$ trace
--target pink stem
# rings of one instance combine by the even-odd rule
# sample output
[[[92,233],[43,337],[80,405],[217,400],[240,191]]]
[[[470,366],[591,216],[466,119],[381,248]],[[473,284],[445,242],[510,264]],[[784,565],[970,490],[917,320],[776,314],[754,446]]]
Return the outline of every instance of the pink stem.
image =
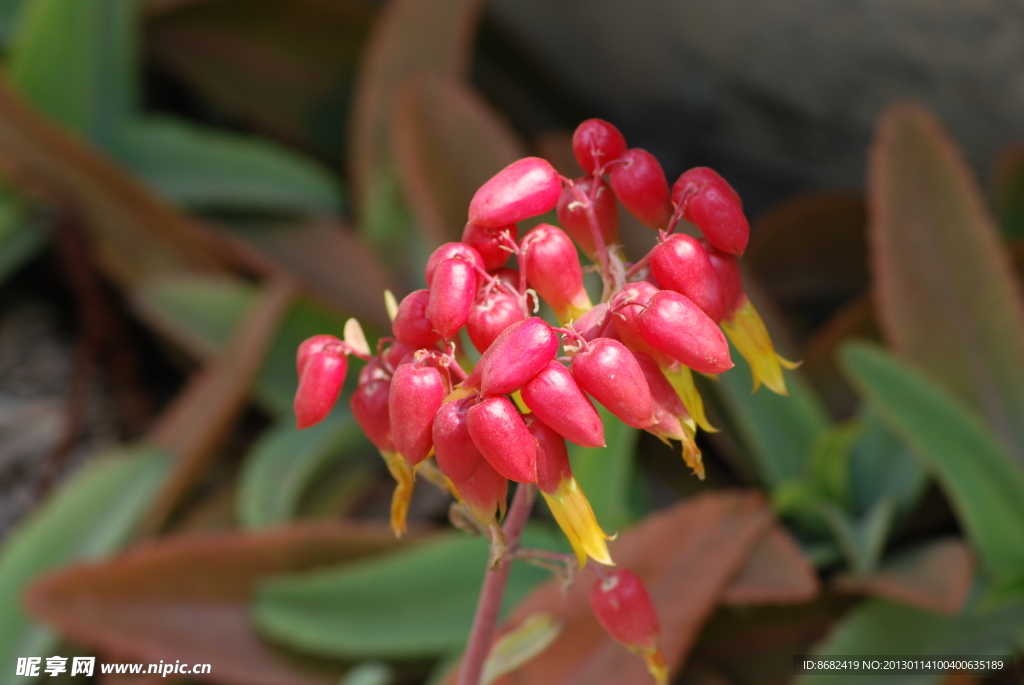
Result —
[[[456,685],[479,685],[481,674],[493,640],[511,566],[522,533],[530,514],[535,496],[535,487],[530,484],[519,484],[503,526],[507,544],[507,550],[497,569],[486,571],[469,641],[466,648]]]

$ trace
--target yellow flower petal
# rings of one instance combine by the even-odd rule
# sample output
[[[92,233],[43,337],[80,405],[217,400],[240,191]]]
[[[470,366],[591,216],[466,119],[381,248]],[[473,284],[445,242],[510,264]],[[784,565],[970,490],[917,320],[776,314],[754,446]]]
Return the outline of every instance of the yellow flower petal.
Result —
[[[700,480],[705,480],[705,471],[702,459],[702,453],[695,441],[696,431],[695,426],[691,418],[691,420],[681,422],[684,434],[682,441],[682,454],[685,462],[694,472]]]
[[[604,533],[597,522],[589,502],[573,477],[562,481],[554,493],[542,493],[555,519],[567,537],[576,555],[581,569],[585,566],[588,557],[606,565],[614,565],[605,540],[613,539]]]
[[[521,413],[526,414],[532,413],[530,409],[522,398],[520,390],[517,390],[512,393],[512,397],[517,407]]]
[[[586,291],[581,291],[581,293],[567,308],[564,312],[555,312],[561,326],[571,321],[577,320],[593,308],[593,305]]]
[[[757,390],[762,383],[776,394],[788,395],[781,367],[789,369],[796,368],[800,363],[790,362],[777,355],[763,321],[748,299],[743,306],[735,312],[731,320],[722,322],[722,328],[733,344],[750,365],[753,382],[753,391]]]
[[[644,660],[649,672],[654,679],[657,685],[665,685],[669,682],[668,677],[668,669],[664,659],[663,655],[658,647],[641,648],[639,651]]]
[[[393,492],[390,515],[391,519],[391,527],[396,537],[401,537],[407,529],[407,513],[414,489],[415,483],[415,470],[398,452],[386,451],[381,450],[381,454],[384,459],[388,469],[396,482],[396,486]]]
[[[663,372],[679,396],[689,414],[702,429],[708,432],[717,432],[718,429],[711,425],[706,416],[702,398],[694,383],[691,370],[680,363],[677,370],[663,367]]]

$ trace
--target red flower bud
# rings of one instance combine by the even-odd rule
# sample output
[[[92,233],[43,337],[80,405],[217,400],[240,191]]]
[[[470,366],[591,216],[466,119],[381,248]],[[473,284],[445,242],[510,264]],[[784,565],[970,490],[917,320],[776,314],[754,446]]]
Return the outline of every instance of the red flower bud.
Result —
[[[478,351],[482,353],[486,351],[500,334],[510,326],[526,319],[519,302],[518,298],[496,289],[485,298],[477,301],[472,307],[467,325],[467,331],[470,339]]]
[[[708,244],[703,245],[717,274],[723,291],[723,319],[731,319],[733,314],[742,307],[746,299],[743,289],[741,272],[737,258]]]
[[[545,160],[535,157],[528,157],[512,163],[486,182],[476,193],[470,203],[468,217],[470,222],[486,226],[503,226],[545,213],[555,208],[561,191],[561,180],[556,170]]]
[[[748,242],[750,230],[738,194],[718,174],[707,168],[697,168],[684,173],[673,186],[673,198],[679,195],[683,218],[697,226],[712,245],[728,253],[741,256]]]
[[[683,295],[672,291],[662,290],[654,296],[639,317],[639,331],[644,341],[692,369],[701,373],[716,374],[727,370],[733,366],[725,336],[715,323],[695,304]]]
[[[448,259],[461,258],[484,269],[484,260],[477,250],[463,242],[450,242],[442,245],[435,250],[428,259],[424,272],[425,280],[428,290],[431,286],[434,274],[439,265]]]
[[[432,426],[434,417],[447,395],[447,390],[440,372],[435,368],[412,363],[399,366],[392,379],[389,397],[389,411],[393,443],[408,463],[414,465],[426,459],[432,446]]]
[[[345,380],[347,368],[347,357],[341,352],[328,348],[313,353],[300,347],[297,361],[301,367],[299,382],[294,401],[294,408],[298,428],[303,429],[319,423],[328,415],[337,399]]]
[[[519,286],[519,280],[520,274],[519,270],[507,267],[502,267],[493,271],[492,274],[500,282],[506,284],[518,292]]]
[[[723,299],[722,286],[715,269],[703,246],[696,239],[684,234],[672,234],[651,251],[650,263],[653,273],[663,288],[683,294],[697,305],[716,323],[721,321],[723,313]]]
[[[467,387],[479,387],[483,396],[508,394],[520,388],[548,365],[558,351],[558,338],[549,325],[538,317],[532,317],[510,326],[496,338],[479,360],[470,376],[463,384]]]
[[[672,358],[649,345],[641,336],[639,330],[639,316],[652,297],[660,291],[656,286],[644,281],[627,284],[610,302],[613,313],[612,323],[618,337],[631,351],[646,353],[665,366],[675,363]]]
[[[381,360],[389,371],[389,373],[398,368],[401,364],[413,361],[413,351],[396,341],[389,346],[382,354]]]
[[[333,335],[322,334],[310,337],[301,343],[296,354],[296,366],[298,375],[301,376],[304,368],[307,362],[311,356],[322,353],[325,349],[332,348],[339,353],[342,349],[342,341]]]
[[[508,485],[508,480],[494,469],[486,460],[481,458],[473,472],[469,477],[461,481],[452,480],[459,494],[477,517],[484,523],[488,523],[494,520],[494,513],[496,509],[504,512],[506,504]]]
[[[559,320],[565,321],[583,313],[590,308],[589,298],[583,286],[582,272],[575,247],[569,237],[561,230],[549,224],[540,224],[528,233],[520,243],[524,253],[523,259],[529,285],[551,306]]]
[[[467,410],[467,425],[473,442],[487,461],[503,476],[517,482],[532,483],[537,480],[537,448],[535,440],[528,430],[521,416],[513,404],[506,397],[497,396],[488,398]]]
[[[660,629],[656,611],[643,583],[636,574],[628,570],[621,570],[610,574],[607,578],[597,580],[591,588],[590,602],[593,613],[606,632],[614,639],[628,646],[648,649],[655,647]]]
[[[592,308],[585,314],[573,323],[573,328],[584,340],[589,341],[601,336],[609,325],[609,303],[600,303]]]
[[[650,392],[640,366],[627,348],[620,342],[607,338],[599,338],[575,355],[572,364],[572,374],[580,387],[595,398],[617,417],[630,426],[644,429],[654,424],[653,408]]]
[[[567,186],[563,189],[557,207],[557,217],[564,231],[579,245],[583,252],[593,259],[597,254],[595,243],[584,204],[576,198],[577,191],[589,198],[594,184],[594,177],[586,176],[574,181],[575,190]],[[614,193],[606,181],[599,179],[599,184],[594,201],[594,214],[605,245],[609,245],[618,241],[619,217]]]
[[[635,352],[634,355],[642,370],[651,393],[656,423],[646,430],[660,437],[682,440],[686,437],[679,419],[686,419],[689,415],[678,394],[665,376],[658,364],[651,356],[641,352]]]
[[[536,416],[528,414],[525,418],[526,427],[537,442],[537,484],[541,491],[550,494],[556,492],[563,481],[573,478],[565,439],[557,432]]]
[[[680,205],[704,185],[717,185],[726,191],[741,208],[742,206],[742,199],[732,186],[720,175],[710,167],[695,167],[683,173],[672,186],[671,199],[674,204]]]
[[[389,403],[390,381],[378,378],[359,385],[351,397],[350,406],[353,416],[365,434],[378,449],[385,451],[396,451],[390,432]]]
[[[620,202],[642,224],[653,229],[666,228],[672,213],[667,182],[664,172],[655,157],[645,150],[634,148],[625,152],[610,169],[610,182]]]
[[[466,417],[467,407],[465,401],[452,401],[445,404],[437,411],[432,423],[432,435],[437,463],[442,472],[456,484],[468,479],[472,476],[482,458],[482,456],[470,437]]]
[[[627,149],[625,138],[619,130],[609,122],[596,118],[582,122],[577,128],[572,137],[572,146],[575,157],[580,166],[586,173],[591,174],[598,168],[622,155]]]
[[[585,447],[601,447],[605,445],[603,425],[599,415],[591,402],[579,387],[572,375],[560,362],[554,361],[521,388],[522,400],[538,418],[563,437]]]
[[[492,227],[467,222],[462,237],[462,241],[476,250],[482,259],[483,268],[488,271],[492,271],[501,267],[507,262],[511,253],[509,249],[512,245],[509,240],[514,243],[518,236],[518,227],[514,224]]]
[[[429,303],[429,290],[417,290],[406,296],[399,305],[398,310],[392,325],[392,330],[395,337],[404,347],[413,350],[435,347],[441,338],[426,315],[426,311]]]
[[[472,264],[461,258],[454,258],[443,261],[437,268],[432,280],[428,302],[425,312],[434,329],[446,340],[452,338],[468,321],[476,294],[477,284],[477,275]]]

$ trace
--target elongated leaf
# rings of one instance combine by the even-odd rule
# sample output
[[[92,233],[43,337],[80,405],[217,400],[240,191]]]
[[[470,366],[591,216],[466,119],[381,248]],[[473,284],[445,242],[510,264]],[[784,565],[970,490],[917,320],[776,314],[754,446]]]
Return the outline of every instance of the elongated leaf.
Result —
[[[843,362],[849,376],[867,401],[892,430],[909,444],[935,475],[952,504],[985,566],[998,573],[1010,573],[1024,566],[1024,475],[998,443],[970,411],[950,397],[948,393],[879,348],[850,342],[843,350]]]
[[[10,73],[15,83],[37,106],[72,130],[105,147],[112,144],[122,123],[138,105],[137,89],[138,71],[136,37],[136,0],[86,0],[68,3],[61,0],[30,0],[22,17],[10,58]]]
[[[307,659],[262,640],[255,631],[248,605],[258,583],[269,575],[325,567],[384,552],[400,545],[386,527],[319,522],[244,534],[236,532],[177,536],[141,545],[127,553],[102,563],[65,569],[37,581],[28,595],[27,604],[33,616],[52,624],[77,643],[94,650],[121,655],[122,661],[152,663],[162,660],[214,664],[216,681],[241,685],[329,685],[337,682],[344,667],[338,663]]]
[[[487,657],[481,677],[481,685],[491,685],[497,678],[518,668],[545,650],[557,638],[562,626],[549,615],[541,613],[529,617],[518,627],[502,636],[492,647]]]
[[[373,7],[359,0],[298,0],[284,4],[275,0],[220,0],[216,2],[194,2],[146,3],[150,13],[146,28],[146,49],[157,64],[199,92],[206,100],[257,129],[313,150],[324,159],[341,159],[357,55],[369,31]]]
[[[850,490],[852,511],[858,514],[865,514],[882,498],[890,498],[896,503],[898,515],[904,515],[911,511],[924,493],[928,480],[927,472],[920,460],[914,457],[910,450],[881,420],[869,406],[862,411],[863,431],[850,456],[849,465]]]
[[[204,129],[168,118],[147,117],[134,119],[120,128],[111,146],[119,159],[155,186],[163,195],[196,209],[288,213],[321,213],[339,211],[340,205],[337,184],[326,169],[274,144],[249,137]]]
[[[437,244],[460,239],[469,203],[477,189],[505,166],[527,154],[514,133],[499,115],[467,86],[459,80],[434,74],[408,78],[398,91],[392,120],[394,151],[404,189],[418,221]]]
[[[51,656],[57,637],[51,632],[32,624],[22,610],[22,594],[28,583],[47,571],[72,561],[102,557],[117,549],[129,539],[150,500],[164,478],[169,462],[168,456],[153,449],[140,448],[123,453],[111,455],[88,465],[52,494],[47,502],[8,536],[0,552],[0,663],[12,665],[22,656]],[[22,682],[14,673],[14,668],[5,668],[0,673],[0,683]]]
[[[815,651],[822,656],[867,655],[977,655],[1006,656],[1012,654],[1014,634],[1024,620],[1024,605],[1015,605],[980,615],[967,611],[955,618],[940,617],[932,613],[882,600],[875,600],[858,607]],[[852,685],[865,682],[865,675],[838,672],[803,676],[796,681],[799,685]],[[940,682],[944,675],[909,675],[898,673],[880,673],[869,678],[880,685],[923,685]]]
[[[598,521],[610,534],[636,520],[637,516],[631,505],[631,493],[634,482],[636,453],[639,431],[626,425],[601,405],[596,405],[605,429],[606,448],[586,448],[569,442],[570,458],[573,474],[591,504]]]
[[[352,658],[402,658],[440,656],[463,645],[468,635],[488,554],[488,541],[456,534],[443,536],[394,555],[330,571],[270,581],[260,590],[253,611],[259,626],[269,636],[292,647],[324,655]],[[531,587],[548,576],[543,570],[519,563],[512,569],[504,605],[506,609],[522,598]],[[551,544],[548,533],[525,535],[525,545]]]
[[[718,377],[718,382],[710,385],[720,398],[743,443],[753,458],[762,481],[769,487],[774,488],[789,480],[808,475],[810,453],[815,442],[829,426],[829,420],[821,403],[798,373],[786,372],[786,382],[790,396],[779,396],[765,390],[750,393],[751,381],[749,368],[741,355],[732,349],[732,357],[736,367]]]
[[[353,418],[346,413],[336,412],[316,426],[300,431],[286,418],[281,425],[262,435],[247,457],[240,477],[237,505],[238,520],[247,528],[263,528],[283,523],[291,519],[296,513],[301,496],[309,486],[311,480],[326,463],[353,445],[366,440]]]
[[[957,148],[929,113],[914,105],[899,105],[889,110],[880,121],[870,158],[869,189],[873,259],[880,320],[886,336],[896,351],[982,417],[1019,463],[1024,468],[1024,301],[1014,282],[995,223],[985,207],[980,192]]]
[[[9,49],[15,33],[23,7],[26,3],[26,0],[0,0],[0,50],[6,53]]]

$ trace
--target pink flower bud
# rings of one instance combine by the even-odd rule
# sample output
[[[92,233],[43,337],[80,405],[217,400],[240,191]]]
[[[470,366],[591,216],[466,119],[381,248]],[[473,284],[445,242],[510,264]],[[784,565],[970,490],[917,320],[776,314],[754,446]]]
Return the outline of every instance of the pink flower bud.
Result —
[[[413,361],[413,351],[396,341],[389,346],[383,353],[381,360],[390,373],[402,364]]]
[[[592,610],[599,623],[612,638],[628,646],[643,648],[655,648],[660,629],[656,611],[643,583],[636,574],[628,570],[621,570],[610,574],[607,578],[597,580],[592,587],[589,598]]]
[[[586,173],[591,174],[598,168],[611,161],[616,159],[626,152],[627,146],[625,139],[620,131],[613,125],[606,121],[596,118],[582,122],[577,128],[572,137],[572,146],[575,157],[580,166]]]
[[[437,463],[442,472],[456,484],[472,477],[482,456],[470,437],[466,417],[467,406],[465,401],[452,401],[445,404],[437,411],[432,423],[432,435]]]
[[[680,196],[683,218],[697,226],[712,245],[728,253],[741,256],[748,242],[750,230],[738,194],[716,173],[704,167],[685,172],[673,186],[673,197]]]
[[[731,319],[733,314],[742,307],[746,299],[743,289],[741,272],[737,258],[708,244],[703,245],[717,274],[723,291],[723,319],[727,320]]]
[[[584,340],[589,341],[601,336],[610,323],[609,314],[609,303],[600,303],[592,308],[578,320],[573,323],[573,328]]]
[[[428,348],[434,348],[442,338],[435,329],[426,314],[429,301],[429,290],[417,290],[406,296],[399,305],[398,310],[392,325],[392,330],[395,337],[404,347],[413,350]]]
[[[497,396],[486,399],[467,410],[467,425],[473,442],[483,456],[502,476],[519,483],[533,483],[537,480],[536,442],[514,405],[506,397]]]
[[[519,270],[507,267],[503,267],[493,271],[492,274],[500,282],[505,284],[518,291],[519,287],[519,280],[520,274]]]
[[[479,360],[470,376],[464,383],[467,387],[479,387],[483,396],[508,394],[520,388],[548,365],[555,356],[559,345],[558,338],[549,325],[538,317],[531,317],[509,327],[496,338]]]
[[[683,295],[672,291],[662,290],[654,296],[639,317],[639,330],[643,340],[656,349],[668,355],[694,370],[702,373],[715,374],[725,371],[733,366],[725,336],[715,323],[695,304]]]
[[[350,408],[355,419],[365,434],[378,449],[385,451],[396,451],[390,432],[389,403],[390,381],[378,378],[359,385],[353,394],[350,401]]]
[[[558,219],[564,231],[579,245],[583,252],[593,259],[598,255],[584,203],[577,199],[577,191],[589,198],[594,184],[594,177],[586,176],[574,181],[575,190],[567,186],[563,189],[557,207]],[[619,225],[618,209],[614,193],[606,181],[600,179],[594,202],[594,214],[605,245],[617,242]]]
[[[652,297],[660,291],[656,286],[644,281],[627,284],[610,302],[613,313],[612,323],[618,337],[631,351],[646,353],[665,366],[675,363],[672,358],[649,345],[641,336],[639,330],[639,316]]]
[[[663,170],[655,157],[645,150],[634,148],[625,152],[611,168],[610,175],[610,182],[620,202],[642,224],[653,229],[666,228],[671,216],[672,210],[669,197],[669,189]]]
[[[343,386],[347,369],[347,357],[342,353],[329,348],[316,352],[307,351],[303,358],[301,346],[299,352],[301,367],[299,382],[294,401],[294,408],[298,428],[303,429],[319,423],[329,414]]]
[[[501,267],[507,262],[511,253],[509,249],[518,238],[518,227],[514,224],[492,227],[467,222],[462,237],[462,241],[476,250],[482,259],[483,268],[488,271],[492,271]]]
[[[534,415],[529,415],[525,417],[526,427],[537,442],[537,484],[541,491],[550,494],[554,493],[562,482],[572,477],[572,473],[565,439],[551,427]]]
[[[399,452],[409,464],[414,465],[424,460],[432,448],[432,426],[434,417],[447,395],[447,390],[440,372],[435,368],[414,363],[400,366],[392,378],[389,396],[389,410],[392,438]]]
[[[431,287],[434,273],[441,263],[449,259],[458,258],[464,259],[470,263],[484,268],[484,261],[481,255],[471,246],[463,242],[450,242],[442,245],[435,250],[428,259],[424,272],[425,280],[428,289]]]
[[[702,245],[696,239],[684,234],[672,234],[651,251],[650,265],[655,276],[664,289],[675,291],[684,295],[696,304],[716,323],[721,321],[723,313],[723,299],[722,286],[716,270]]]
[[[466,479],[453,482],[461,497],[479,519],[486,523],[494,520],[494,514],[495,510],[505,511],[508,486],[508,480],[494,469],[486,460],[481,458],[472,474]]]
[[[484,353],[499,335],[511,325],[523,321],[527,318],[522,310],[518,298],[496,289],[483,299],[477,301],[471,309],[467,326],[468,335],[473,344],[479,352]]]
[[[555,208],[561,189],[561,180],[556,170],[545,160],[535,157],[528,157],[512,163],[486,182],[476,193],[470,203],[468,217],[470,222],[486,226],[504,226],[545,213]]]
[[[301,343],[296,354],[296,369],[300,377],[307,362],[311,356],[322,353],[326,349],[330,348],[337,352],[342,351],[342,341],[333,335],[322,334],[310,337]]]
[[[572,374],[580,387],[595,398],[617,417],[630,426],[645,429],[654,424],[653,408],[650,391],[638,362],[622,343],[608,338],[599,338],[575,355],[572,364]]]
[[[601,447],[605,445],[603,425],[596,409],[577,384],[571,373],[559,362],[553,361],[522,387],[521,394],[523,401],[537,417],[560,435],[574,443],[587,447]]]
[[[651,356],[641,352],[635,352],[634,355],[642,370],[651,393],[656,423],[646,430],[660,437],[681,440],[687,437],[682,427],[680,419],[687,419],[689,415],[678,394],[665,376],[658,364]]]
[[[476,294],[477,284],[477,275],[472,265],[462,258],[454,258],[443,261],[437,268],[433,276],[428,303],[425,312],[434,329],[446,340],[451,339],[468,321]]]
[[[712,169],[708,167],[695,167],[683,173],[672,186],[671,199],[674,204],[680,205],[698,190],[707,185],[718,185],[730,195],[741,208],[742,200],[740,196],[724,178]]]
[[[550,305],[560,320],[571,318],[574,311],[589,309],[590,300],[583,286],[582,273],[577,252],[570,238],[561,230],[549,224],[539,224],[522,239],[521,247],[525,253],[523,259],[529,285]]]

